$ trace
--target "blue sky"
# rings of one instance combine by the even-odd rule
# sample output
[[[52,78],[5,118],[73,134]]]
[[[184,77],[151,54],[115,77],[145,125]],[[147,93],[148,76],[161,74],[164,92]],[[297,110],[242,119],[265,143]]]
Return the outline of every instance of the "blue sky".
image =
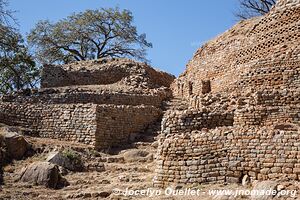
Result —
[[[54,22],[69,15],[74,12],[84,11],[86,9],[94,9],[102,7],[113,7],[117,6],[123,9],[127,9],[131,10],[134,16],[134,24],[137,26],[139,33],[147,33],[147,40],[153,43],[153,48],[148,50],[148,54],[147,58],[151,61],[151,65],[162,70],[169,72],[177,76],[184,71],[186,63],[192,58],[194,53],[202,44],[228,29],[236,23],[233,13],[237,6],[237,0],[10,0],[10,8],[17,11],[15,15],[19,22],[20,26],[20,30],[23,35],[27,34],[37,21],[47,19]]]

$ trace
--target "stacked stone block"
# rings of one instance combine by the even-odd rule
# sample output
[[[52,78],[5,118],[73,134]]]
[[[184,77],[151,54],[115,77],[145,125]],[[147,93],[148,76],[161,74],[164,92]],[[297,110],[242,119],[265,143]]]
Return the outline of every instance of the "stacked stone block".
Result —
[[[254,101],[249,105],[235,110],[234,124],[238,126],[247,126],[251,125],[262,126],[275,126],[281,123],[292,123],[300,125],[300,89],[296,89],[270,90],[266,89],[264,90],[255,92],[252,96]]]
[[[181,111],[170,111],[164,115],[162,122],[162,132],[164,135],[178,133],[187,131],[200,130],[204,128],[212,129],[213,128],[223,126],[233,126],[233,113],[227,112],[210,112],[205,108],[200,110],[198,109],[192,109]]]
[[[162,114],[161,107],[162,101],[171,97],[171,92],[168,88],[174,78],[173,76],[163,72],[157,71],[146,64],[126,59],[102,59],[99,60],[80,62],[59,66],[51,66],[47,65],[43,69],[42,82],[42,89],[36,90],[26,90],[7,95],[1,97],[0,102],[0,122],[10,125],[16,125],[30,129],[42,137],[52,138],[77,142],[93,145],[99,150],[122,146],[126,145],[133,140],[135,135],[140,134],[150,125],[158,120]]]
[[[24,127],[32,130],[38,132],[39,136],[44,137],[80,142],[93,145],[95,144],[95,134],[97,129],[96,118],[96,104],[52,104],[48,105],[40,104],[5,103],[0,103],[0,121],[5,124]]]
[[[154,182],[156,186],[165,187],[172,185],[236,182],[241,182],[244,175],[248,175],[252,180],[265,180],[269,179],[284,180],[299,180],[300,136],[300,50],[299,46],[300,10],[300,0],[278,0],[277,4],[269,13],[264,16],[242,21],[215,39],[210,41],[197,51],[192,60],[188,63],[186,71],[175,80],[171,85],[174,96],[188,102],[189,109],[181,111],[174,109],[169,111],[164,115],[162,123],[162,135],[157,157],[158,161]]]
[[[58,89],[54,89],[43,89],[38,91],[34,91],[30,94],[12,94],[3,96],[2,99],[3,102],[13,102],[34,104],[38,103],[45,104],[85,104],[89,103],[100,104],[130,105],[151,105],[156,107],[160,107],[163,100],[171,97],[171,92],[166,90],[152,90],[145,92],[135,91],[125,92],[104,90],[100,88],[98,89],[78,88],[66,89],[62,88]]]
[[[158,165],[154,182],[155,186],[164,187],[175,184],[177,185],[211,183],[239,183],[244,175],[248,175],[253,180],[273,180],[277,179],[288,180],[299,180],[300,154],[299,144],[300,138],[299,130],[286,130],[274,129],[270,130],[268,127],[254,128],[242,128],[224,127],[206,131],[193,131],[167,137],[164,140],[158,151]]]
[[[187,69],[172,85],[174,95],[189,99],[192,95],[201,95],[205,89],[205,84],[209,79],[212,92],[228,92],[241,91],[251,87],[255,89],[270,87],[271,88],[294,87],[299,84],[299,55],[300,49],[299,45],[300,31],[300,13],[299,0],[287,1],[289,0],[279,0],[277,4],[272,11],[264,16],[242,21],[237,24],[232,28],[199,48],[187,65]]]
[[[143,106],[120,105],[98,105],[96,112],[97,117],[96,144],[95,146],[99,149],[109,148],[114,147],[123,146],[133,141],[137,135],[145,129],[146,129],[148,125],[154,123],[162,114],[160,109],[153,106],[149,106],[141,105]]]
[[[129,59],[101,59],[97,60],[73,63],[65,65],[57,66],[59,65],[48,65],[44,66],[43,70],[43,74],[41,84],[41,88],[47,88],[68,86],[81,85],[108,85],[117,83],[121,83],[125,85],[129,85],[135,87],[143,86],[146,88],[158,88],[162,86],[168,87],[175,77],[167,73],[161,71],[155,70],[145,63],[136,62]]]

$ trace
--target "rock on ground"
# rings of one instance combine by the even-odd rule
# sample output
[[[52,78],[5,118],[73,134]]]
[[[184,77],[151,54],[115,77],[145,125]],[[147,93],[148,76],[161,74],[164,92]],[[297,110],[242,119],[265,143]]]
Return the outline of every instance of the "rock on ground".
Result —
[[[58,188],[62,187],[66,185],[66,180],[62,178],[59,172],[58,166],[50,163],[48,162],[34,162],[28,166],[23,168],[18,179],[23,182],[27,182],[36,185],[43,185],[49,188]]]
[[[10,159],[15,159],[19,160],[23,158],[28,150],[30,149],[30,145],[29,144],[22,135],[17,134],[19,133],[13,132],[9,132],[8,130],[2,129],[1,133],[4,144],[5,144],[6,150]]]
[[[72,171],[83,171],[84,167],[82,162],[80,156],[74,152],[69,151],[65,152],[59,152],[55,151],[57,152],[51,152],[48,156],[47,161],[54,164],[58,165]]]
[[[256,182],[253,186],[253,190],[256,191],[260,191],[264,192],[271,191],[277,191],[277,188],[278,182],[274,181],[264,181],[260,182]],[[251,199],[254,200],[268,200],[273,199],[274,196],[276,196],[277,192],[273,196],[271,192],[270,195],[254,195],[256,194],[251,195]],[[267,194],[269,194],[268,192]]]
[[[153,159],[153,155],[148,152],[148,151],[137,149],[132,149],[134,150],[130,150],[124,153],[124,158],[125,162],[143,162],[148,161]]]

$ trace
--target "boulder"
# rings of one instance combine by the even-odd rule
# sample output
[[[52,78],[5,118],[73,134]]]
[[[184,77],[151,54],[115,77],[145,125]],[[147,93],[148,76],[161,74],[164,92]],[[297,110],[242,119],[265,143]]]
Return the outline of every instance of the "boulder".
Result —
[[[276,196],[277,192],[277,188],[278,182],[274,181],[264,181],[260,182],[255,182],[255,184],[253,184],[253,190],[256,191],[262,192],[263,193],[257,194],[253,193],[252,195],[251,193],[251,200],[268,200],[272,199]],[[265,195],[260,195],[263,194]]]
[[[2,136],[4,144],[5,145],[8,156],[11,159],[15,159],[19,160],[22,159],[30,148],[30,146],[29,144],[23,136],[18,134],[19,133],[14,132],[2,131]]]
[[[48,162],[34,162],[21,170],[21,172],[18,178],[18,180],[32,184],[37,185],[41,185],[45,186],[49,188],[59,188],[64,186],[68,184],[67,183],[65,179],[63,178],[59,172],[58,166],[50,163]]]
[[[48,155],[47,160],[49,162],[58,165],[67,169],[71,171],[83,171],[84,167],[83,163],[81,159],[80,155],[72,151],[68,150],[69,151],[64,151],[62,152],[58,151],[52,152]]]
[[[144,162],[153,160],[153,154],[152,154],[147,151],[138,149],[134,149],[132,150],[126,151],[123,155],[125,162]]]

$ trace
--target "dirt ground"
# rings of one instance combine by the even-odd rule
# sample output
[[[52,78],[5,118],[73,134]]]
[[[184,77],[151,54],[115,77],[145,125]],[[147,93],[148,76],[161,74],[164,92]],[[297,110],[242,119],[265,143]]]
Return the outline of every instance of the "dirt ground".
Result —
[[[57,140],[27,137],[27,139],[34,147],[37,154],[24,160],[16,161],[4,167],[4,178],[5,184],[1,187],[0,199],[53,199],[57,200],[62,199],[133,199],[172,199],[176,200],[201,199],[205,200],[212,199],[251,199],[249,195],[211,195],[210,192],[214,190],[250,190],[251,186],[243,186],[240,184],[229,184],[223,185],[219,184],[209,185],[187,186],[182,188],[177,186],[170,189],[162,189],[153,187],[152,179],[155,175],[155,156],[156,148],[155,143],[140,142],[127,149],[119,150],[110,154],[95,152],[91,146]],[[104,168],[100,171],[90,170],[82,172],[69,172],[64,176],[70,184],[62,189],[49,189],[42,186],[36,186],[21,182],[16,181],[18,174],[22,168],[35,161],[45,161],[48,153],[54,150],[67,149],[67,147],[82,154],[82,159],[87,166],[91,163],[103,163]],[[124,154],[133,149],[139,149],[147,152],[152,156],[145,160],[133,162],[128,162],[124,161]],[[296,184],[290,184],[290,189],[300,189]],[[286,198],[275,198],[276,199],[298,199],[298,197]]]

